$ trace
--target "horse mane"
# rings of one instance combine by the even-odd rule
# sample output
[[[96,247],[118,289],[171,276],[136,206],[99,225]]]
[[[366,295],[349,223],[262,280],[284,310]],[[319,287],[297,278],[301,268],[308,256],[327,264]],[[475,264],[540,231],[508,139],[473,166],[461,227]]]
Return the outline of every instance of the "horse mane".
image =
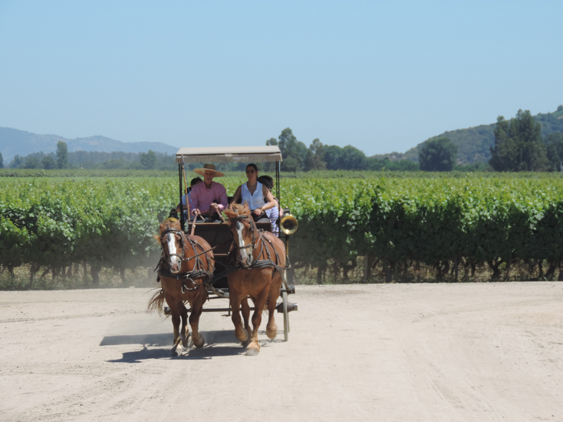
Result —
[[[161,225],[161,230],[165,225],[165,229],[174,229],[181,230],[181,225],[179,220],[175,218],[171,217],[165,219]]]
[[[153,236],[159,245],[160,245],[161,240],[160,235],[166,230],[170,229],[181,230],[181,226],[180,221],[175,218],[171,217],[169,217],[159,224],[159,234]]]
[[[236,216],[239,215],[250,215],[250,211],[247,205],[238,204],[234,203],[229,206],[225,212],[226,215],[231,218]]]

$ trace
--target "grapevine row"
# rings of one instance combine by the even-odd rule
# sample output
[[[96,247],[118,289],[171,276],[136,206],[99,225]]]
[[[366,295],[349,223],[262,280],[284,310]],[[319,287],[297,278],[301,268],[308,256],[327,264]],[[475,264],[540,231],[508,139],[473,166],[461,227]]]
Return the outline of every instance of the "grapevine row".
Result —
[[[294,266],[307,265],[323,273],[330,263],[338,262],[342,268],[360,256],[365,256],[384,267],[390,281],[398,269],[414,265],[432,268],[438,278],[448,275],[457,280],[459,271],[477,267],[487,268],[492,279],[508,278],[511,266],[520,262],[538,262],[546,266],[545,275],[552,277],[561,266],[563,245],[563,181],[559,178],[512,178],[503,176],[482,178],[337,178],[284,179],[281,194],[282,206],[288,206],[299,221],[299,230],[291,239],[290,257]],[[153,238],[158,224],[178,202],[177,178],[162,178],[78,179],[41,178],[5,179],[0,188],[0,265],[8,271],[23,265],[29,266],[31,278],[39,269],[51,268],[54,275],[60,269],[75,263],[86,263],[96,271],[104,267],[121,271],[126,268],[155,266],[160,252]],[[221,179],[231,194],[242,181],[238,176]]]

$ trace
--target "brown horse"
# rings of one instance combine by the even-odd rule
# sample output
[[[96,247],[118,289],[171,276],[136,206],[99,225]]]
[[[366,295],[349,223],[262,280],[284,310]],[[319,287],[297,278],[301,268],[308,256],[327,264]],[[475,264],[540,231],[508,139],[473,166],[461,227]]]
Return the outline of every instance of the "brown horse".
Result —
[[[187,324],[187,317],[188,313],[184,303],[188,302],[192,308],[189,320],[192,330],[192,339],[195,346],[200,348],[204,345],[205,341],[198,329],[199,319],[208,296],[204,281],[210,281],[214,270],[214,260],[210,245],[202,237],[186,235],[181,229],[180,222],[173,218],[169,218],[159,225],[159,235],[155,237],[161,245],[163,251],[159,266],[159,278],[163,289],[154,295],[149,302],[149,309],[154,309],[162,313],[164,300],[166,300],[171,313],[174,332],[174,345],[172,349],[172,355],[180,355],[183,349],[187,348],[190,334]],[[180,319],[183,325],[180,331]]]
[[[276,303],[282,283],[282,273],[285,269],[286,255],[283,242],[272,233],[258,231],[247,205],[232,204],[225,212],[229,219],[229,223],[236,249],[237,264],[242,268],[228,275],[230,305],[233,311],[232,318],[235,328],[235,336],[244,344],[248,343],[247,355],[257,355],[260,349],[258,341],[258,331],[262,317],[262,311],[266,304],[269,311],[269,318],[266,330],[267,336],[273,340],[277,334],[277,326],[274,318]],[[248,304],[247,297],[251,297],[254,301],[255,309],[252,319],[253,328],[251,333],[248,321],[250,310]],[[239,311],[241,304],[245,326],[243,330]]]

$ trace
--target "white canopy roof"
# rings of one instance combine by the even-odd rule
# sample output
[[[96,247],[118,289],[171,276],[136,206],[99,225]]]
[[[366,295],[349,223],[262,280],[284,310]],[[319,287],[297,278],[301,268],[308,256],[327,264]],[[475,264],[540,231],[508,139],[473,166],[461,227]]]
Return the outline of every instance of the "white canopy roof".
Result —
[[[278,146],[250,146],[248,147],[223,147],[191,148],[180,148],[176,154],[176,163],[181,163],[183,158],[184,163],[218,163],[241,162],[273,162],[282,161],[282,155]]]

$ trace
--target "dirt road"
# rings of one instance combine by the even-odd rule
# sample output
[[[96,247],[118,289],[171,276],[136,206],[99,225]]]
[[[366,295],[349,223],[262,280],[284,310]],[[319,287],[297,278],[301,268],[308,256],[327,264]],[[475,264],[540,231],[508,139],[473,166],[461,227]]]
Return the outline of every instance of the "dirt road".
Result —
[[[235,340],[230,319],[217,313],[204,314],[200,325],[208,344],[201,350],[190,350],[186,356],[171,358],[172,323],[144,310],[150,294],[140,289],[27,292],[0,292],[0,421],[150,421],[181,420],[217,422],[252,421],[563,421],[563,283],[491,283],[487,284],[443,284],[312,286],[299,286],[291,301],[299,302],[299,311],[291,314],[290,341],[268,342],[262,327],[260,355],[247,358]],[[226,306],[226,301],[214,301],[213,306]]]

